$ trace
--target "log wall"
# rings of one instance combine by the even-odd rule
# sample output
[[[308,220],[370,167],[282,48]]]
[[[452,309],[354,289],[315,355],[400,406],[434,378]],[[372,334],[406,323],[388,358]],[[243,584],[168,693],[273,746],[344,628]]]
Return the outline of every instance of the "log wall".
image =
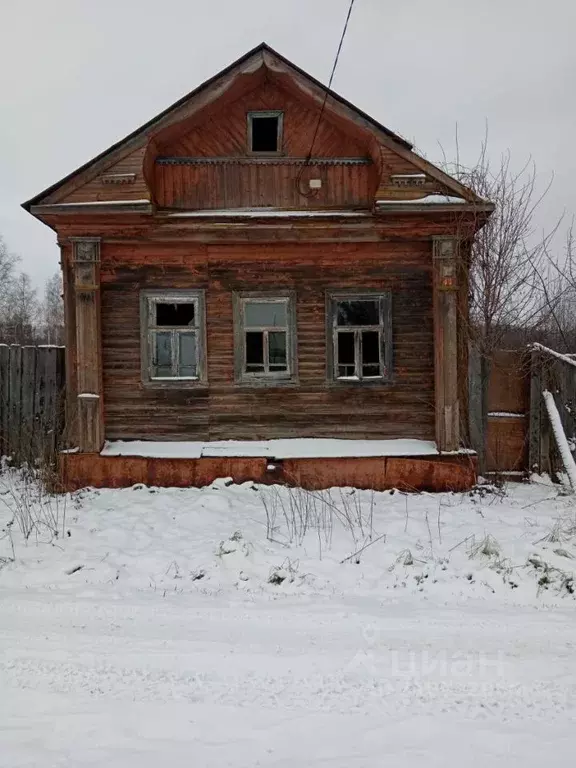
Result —
[[[112,439],[266,439],[286,437],[318,437],[379,438],[410,437],[434,440],[434,375],[430,241],[408,241],[392,243],[240,245],[152,244],[103,243],[101,273],[103,375],[106,437]],[[145,388],[141,383],[139,293],[142,288],[204,289],[206,293],[208,386],[192,390],[161,390]],[[393,341],[393,383],[366,386],[326,383],[325,291],[379,289],[392,292]],[[296,301],[299,385],[292,387],[251,387],[234,383],[234,346],[232,292],[275,289],[294,289]]]

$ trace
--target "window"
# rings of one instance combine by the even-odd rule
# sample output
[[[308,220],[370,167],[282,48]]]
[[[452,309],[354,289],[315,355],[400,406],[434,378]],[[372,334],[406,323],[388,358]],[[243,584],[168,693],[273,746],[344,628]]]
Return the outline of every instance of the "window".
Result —
[[[143,323],[142,352],[142,369],[144,381],[150,384],[166,384],[193,385],[204,380],[204,307],[202,291],[143,291],[142,296],[142,319]]]
[[[236,368],[237,380],[247,382],[271,382],[294,381],[296,364],[294,302],[292,295],[239,294],[235,296]]]
[[[331,355],[330,365],[332,378],[337,381],[381,381],[390,378],[391,347],[390,294],[375,294],[361,295],[332,294],[329,298],[329,310],[328,315]]]
[[[282,142],[283,113],[279,111],[265,111],[261,112],[248,112],[248,146],[250,151],[254,153],[275,154],[281,152]]]

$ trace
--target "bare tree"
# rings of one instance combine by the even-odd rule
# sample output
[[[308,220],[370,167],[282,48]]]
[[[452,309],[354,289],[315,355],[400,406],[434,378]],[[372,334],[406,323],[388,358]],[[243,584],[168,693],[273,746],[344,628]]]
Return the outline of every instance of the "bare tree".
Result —
[[[3,334],[5,342],[19,344],[32,344],[36,342],[36,330],[39,308],[36,289],[33,287],[30,276],[26,273],[21,273],[13,280],[8,297],[8,303],[4,321]]]
[[[44,296],[41,309],[42,321],[42,334],[44,343],[51,344],[62,345],[64,337],[64,310],[62,296],[62,277],[59,271],[46,281],[45,286]]]
[[[16,256],[10,253],[3,239],[0,234],[0,337],[10,303],[10,296],[14,283],[14,271],[18,260]]]
[[[551,241],[558,228],[560,220],[544,234],[537,234],[535,220],[538,209],[550,187],[551,181],[541,193],[536,186],[536,167],[531,161],[515,171],[508,151],[495,162],[489,155],[487,136],[482,143],[480,154],[474,165],[469,168],[460,162],[458,143],[456,138],[456,161],[444,163],[446,170],[482,198],[495,204],[494,212],[477,234],[472,245],[468,270],[469,288],[469,317],[464,319],[468,329],[469,338],[479,357],[483,445],[478,446],[482,466],[484,455],[488,416],[488,389],[491,370],[496,350],[500,348],[511,329],[529,329],[533,332],[548,322],[558,295],[549,291],[550,281],[549,251]]]

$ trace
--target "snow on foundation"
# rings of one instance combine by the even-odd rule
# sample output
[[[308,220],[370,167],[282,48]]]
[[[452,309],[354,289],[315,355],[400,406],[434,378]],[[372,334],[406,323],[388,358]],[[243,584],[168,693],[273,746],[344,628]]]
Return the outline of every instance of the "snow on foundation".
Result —
[[[337,458],[439,455],[435,442],[412,439],[374,440],[295,438],[264,441],[224,441],[202,442],[187,441],[169,442],[141,441],[107,441],[100,455],[105,456],[138,456],[154,458],[248,457],[262,457],[272,459],[323,458]]]

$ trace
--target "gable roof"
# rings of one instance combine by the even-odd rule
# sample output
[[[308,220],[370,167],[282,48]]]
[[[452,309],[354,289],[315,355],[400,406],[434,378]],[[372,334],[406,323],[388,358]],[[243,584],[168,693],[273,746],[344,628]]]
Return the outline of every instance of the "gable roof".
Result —
[[[78,176],[88,171],[93,167],[105,164],[108,159],[112,162],[115,154],[127,146],[135,143],[139,139],[146,140],[152,130],[163,127],[166,120],[174,116],[192,100],[216,86],[221,81],[253,60],[263,59],[266,53],[275,58],[313,86],[320,89],[334,101],[370,125],[374,131],[384,137],[402,154],[407,154],[421,166],[422,165],[445,184],[461,195],[463,190],[468,193],[465,197],[478,199],[472,192],[429,162],[412,151],[412,144],[390,130],[334,91],[329,89],[318,80],[263,42],[185,95],[137,129],[55,183],[22,204],[23,208],[30,212],[32,207],[37,205]]]

